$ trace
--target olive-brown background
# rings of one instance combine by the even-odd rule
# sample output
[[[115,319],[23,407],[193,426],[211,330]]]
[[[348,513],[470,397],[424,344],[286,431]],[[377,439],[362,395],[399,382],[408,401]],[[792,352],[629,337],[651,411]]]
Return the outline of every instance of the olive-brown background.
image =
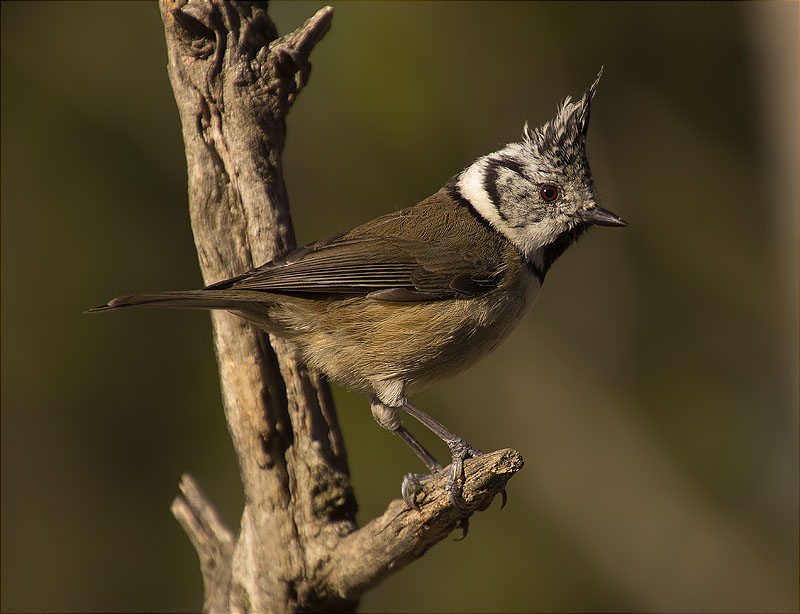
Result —
[[[508,507],[476,515],[467,541],[445,542],[363,598],[364,611],[797,611],[798,504],[797,3],[472,3],[337,3],[332,30],[312,54],[313,75],[289,116],[286,174],[298,237],[304,243],[424,198],[475,157],[518,137],[524,121],[546,121],[565,94],[580,95],[602,64],[606,69],[593,106],[588,150],[602,204],[630,221],[627,229],[596,229],[557,263],[533,312],[498,351],[471,370],[415,400],[481,449],[515,446],[526,457],[526,468],[510,483]],[[242,504],[236,466],[223,418],[206,313],[132,312],[87,316],[82,311],[123,292],[197,287],[200,283],[188,220],[180,125],[168,81],[162,26],[154,3],[2,3],[2,610],[183,611],[200,609],[203,590],[194,551],[167,509],[182,471],[192,472],[234,527]],[[402,473],[422,468],[404,445],[373,424],[365,398],[335,390],[363,523],[397,496]],[[272,6],[280,32],[291,30],[323,4],[314,2]],[[445,448],[422,434],[441,457]]]

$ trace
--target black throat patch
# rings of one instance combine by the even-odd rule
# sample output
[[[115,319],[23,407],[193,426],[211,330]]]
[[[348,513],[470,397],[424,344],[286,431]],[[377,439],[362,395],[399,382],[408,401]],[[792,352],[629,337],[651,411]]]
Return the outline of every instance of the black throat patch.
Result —
[[[551,265],[562,255],[567,248],[571,245],[589,228],[590,224],[579,224],[571,229],[562,233],[552,242],[546,245],[539,250],[539,255],[541,259],[541,269],[530,263],[542,283]]]

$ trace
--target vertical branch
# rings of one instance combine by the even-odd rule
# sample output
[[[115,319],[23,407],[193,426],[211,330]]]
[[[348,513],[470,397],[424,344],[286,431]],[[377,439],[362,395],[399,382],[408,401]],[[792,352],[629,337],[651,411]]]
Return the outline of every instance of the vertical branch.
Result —
[[[213,313],[214,342],[219,365],[226,417],[239,463],[246,501],[238,538],[232,548],[218,532],[208,530],[212,507],[197,491],[175,504],[185,528],[189,526],[193,541],[207,543],[199,552],[205,573],[205,609],[287,611],[306,607],[316,599],[305,578],[310,576],[306,566],[316,566],[312,554],[326,552],[341,535],[354,531],[355,500],[349,484],[345,454],[326,382],[308,372],[288,345],[257,331],[241,319],[226,313]],[[164,1],[160,5],[167,41],[170,75],[181,119],[187,155],[190,215],[203,277],[207,283],[233,276],[294,247],[295,243],[281,163],[286,131],[285,117],[309,73],[308,54],[331,26],[332,9],[324,8],[293,33],[279,39],[263,2]],[[203,561],[215,557],[229,560]]]

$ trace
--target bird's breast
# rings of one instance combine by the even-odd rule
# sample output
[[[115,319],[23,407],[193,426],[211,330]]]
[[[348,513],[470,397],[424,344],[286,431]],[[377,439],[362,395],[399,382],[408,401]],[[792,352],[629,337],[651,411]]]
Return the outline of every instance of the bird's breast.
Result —
[[[470,366],[497,347],[536,301],[540,286],[538,278],[525,271],[491,291],[469,298],[410,303],[386,303],[359,297],[333,301],[312,319],[301,316],[305,321],[302,333],[296,336],[309,364],[343,385],[369,394],[375,387],[375,382],[398,380],[404,383],[407,391],[419,390],[438,380],[451,376]]]

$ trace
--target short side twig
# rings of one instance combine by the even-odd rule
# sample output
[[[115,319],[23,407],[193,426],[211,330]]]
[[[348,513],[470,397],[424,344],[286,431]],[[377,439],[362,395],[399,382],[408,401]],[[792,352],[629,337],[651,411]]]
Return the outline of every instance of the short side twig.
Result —
[[[231,577],[230,563],[234,547],[234,536],[221,520],[215,508],[206,498],[193,478],[184,473],[179,484],[179,488],[182,494],[176,497],[171,506],[171,511],[186,532],[198,555],[205,587],[229,586]],[[226,603],[217,603],[213,600],[227,591],[206,591],[204,602],[204,611],[222,611],[226,609]]]

